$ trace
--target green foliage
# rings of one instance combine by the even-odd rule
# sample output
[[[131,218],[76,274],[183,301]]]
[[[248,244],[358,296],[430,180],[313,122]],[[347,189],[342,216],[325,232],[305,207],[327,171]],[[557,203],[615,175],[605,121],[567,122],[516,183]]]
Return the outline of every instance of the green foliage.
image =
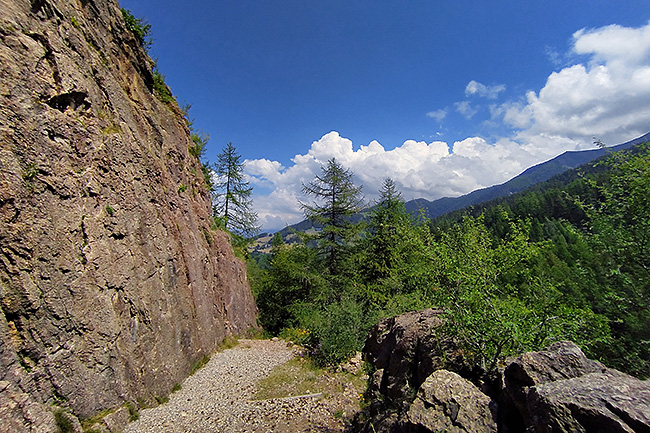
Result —
[[[591,179],[590,184],[598,193],[600,200],[593,204],[583,204],[583,208],[589,218],[591,231],[589,239],[600,260],[604,284],[609,289],[605,294],[601,307],[612,322],[612,329],[615,339],[622,350],[612,351],[608,354],[616,367],[625,369],[645,378],[650,375],[650,281],[650,150],[646,142],[633,157],[623,153],[614,154],[607,162],[611,175],[607,181],[600,183]]]
[[[528,271],[531,261],[541,253],[542,245],[529,242],[529,224],[511,221],[504,215],[509,225],[508,234],[504,239],[493,240],[481,218],[465,217],[462,224],[439,234],[435,260],[437,266],[434,280],[438,289],[436,299],[438,305],[444,306],[446,317],[446,333],[456,338],[468,357],[487,372],[492,371],[503,357],[524,351],[543,347],[553,341],[569,337],[566,325],[572,315],[558,313],[564,307],[557,303],[559,293],[550,285]]]
[[[151,29],[151,25],[147,23],[142,19],[135,18],[131,11],[123,8],[121,8],[122,15],[126,25],[126,28],[131,31],[139,45],[146,50],[150,48],[152,43],[149,38]]]
[[[165,82],[165,76],[160,73],[157,69],[154,69],[153,74],[153,91],[156,96],[161,102],[169,104],[176,102],[174,97],[172,96],[171,91]]]
[[[101,133],[103,136],[106,136],[114,134],[121,134],[122,130],[120,126],[118,125],[111,125],[104,128],[102,128]]]
[[[188,186],[184,184],[180,184],[178,188],[178,192],[179,194],[185,192],[187,190]]]
[[[227,336],[221,343],[219,346],[219,351],[221,351],[229,349],[236,347],[239,343],[237,339],[235,337],[231,336]]]
[[[114,208],[109,205],[106,205],[105,209],[108,215],[112,217],[113,216],[115,212]]]
[[[214,185],[214,201],[213,211],[214,215],[222,218],[226,229],[240,236],[249,237],[253,236],[259,232],[259,227],[257,223],[257,215],[252,209],[252,203],[251,199],[252,189],[249,182],[244,179],[244,164],[241,160],[241,157],[232,143],[228,143],[218,156],[217,162],[213,168],[217,180]]]
[[[321,169],[321,174],[308,184],[302,186],[303,193],[314,197],[316,201],[312,204],[300,203],[307,219],[311,220],[320,225],[323,229],[314,236],[318,241],[319,252],[327,264],[330,275],[337,275],[343,272],[342,265],[348,252],[347,246],[360,231],[360,225],[352,222],[351,216],[362,210],[362,203],[361,186],[355,186],[352,179],[353,173],[348,169],[346,169],[333,157]]]
[[[57,427],[60,433],[74,433],[75,431],[74,424],[69,415],[62,409],[57,409],[53,413]]]
[[[199,159],[204,155],[205,151],[205,147],[209,139],[209,135],[205,133],[201,132],[192,131],[190,135],[193,145],[189,149],[190,154],[198,159]]]
[[[310,330],[306,345],[311,351],[311,355],[316,362],[322,365],[336,365],[350,358],[364,343],[367,333],[373,321],[368,320],[368,317],[361,304],[348,296],[343,299],[323,306],[315,304],[303,304],[297,306],[298,321],[306,328]]]
[[[296,315],[295,305],[301,301],[316,299],[321,299],[326,283],[316,259],[316,251],[303,244],[292,246],[278,244],[273,247],[271,255],[271,265],[265,277],[254,282],[253,289],[258,293],[257,304],[260,311],[260,323],[265,329],[273,334],[277,334],[284,328],[298,326],[298,319]]]
[[[484,208],[431,222],[408,215],[393,181],[385,180],[380,199],[367,214],[367,227],[359,236],[357,231],[345,232],[346,215],[336,213],[345,206],[332,206],[331,182],[347,184],[354,198],[359,191],[350,183],[352,175],[333,160],[305,190],[319,199],[312,205],[301,204],[306,213],[325,227],[318,237],[300,235],[301,242],[288,246],[276,235],[267,266],[258,268],[253,284],[260,312],[260,322],[269,332],[286,336],[309,347],[315,360],[322,364],[338,363],[361,347],[370,327],[381,318],[428,307],[442,308],[447,320],[440,332],[460,344],[467,359],[489,375],[504,357],[526,350],[538,350],[559,339],[572,339],[589,355],[610,365],[642,377],[650,375],[650,217],[650,156],[647,147],[631,155],[613,156],[606,170],[594,166],[563,186],[556,179],[547,190],[535,189]],[[332,249],[337,257],[334,267],[329,259]],[[332,208],[338,219],[332,219]]]
[[[139,419],[140,415],[138,408],[134,403],[130,402],[125,402],[125,406],[129,412],[129,419],[131,422],[135,421]],[[177,384],[179,388],[180,389],[180,385]],[[174,392],[174,389],[171,391]]]
[[[36,178],[36,177],[38,173],[38,168],[36,164],[35,163],[31,163],[27,165],[23,171],[22,176],[23,180],[27,181],[27,182],[31,181]]]
[[[70,20],[72,25],[76,28],[78,28],[80,24],[79,23],[78,19],[74,16],[71,16]]]

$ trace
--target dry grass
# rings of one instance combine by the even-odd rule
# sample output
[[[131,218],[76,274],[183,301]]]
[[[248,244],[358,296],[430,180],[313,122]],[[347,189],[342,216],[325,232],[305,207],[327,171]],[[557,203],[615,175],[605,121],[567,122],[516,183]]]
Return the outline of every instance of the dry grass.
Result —
[[[296,396],[317,393],[322,393],[325,398],[344,392],[347,383],[362,391],[365,387],[365,380],[361,374],[356,376],[346,373],[336,373],[316,366],[308,359],[296,357],[286,363],[274,368],[270,375],[260,381],[257,385],[257,390],[254,396],[254,400],[261,400]]]

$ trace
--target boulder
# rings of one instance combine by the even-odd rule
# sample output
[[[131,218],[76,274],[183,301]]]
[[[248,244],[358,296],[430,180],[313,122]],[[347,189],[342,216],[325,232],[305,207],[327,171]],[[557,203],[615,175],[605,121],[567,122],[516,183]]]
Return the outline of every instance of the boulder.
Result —
[[[606,370],[605,366],[599,362],[588,359],[577,345],[569,341],[562,341],[550,345],[546,350],[525,353],[519,356],[505,368],[504,377],[506,392],[524,420],[528,418],[527,394],[531,387],[549,382],[578,377],[588,373],[602,372]]]
[[[410,406],[407,414],[409,431],[430,431],[434,432],[443,431],[450,433],[475,432],[483,432],[488,433],[497,431],[496,414],[496,405],[488,396],[484,394],[473,384],[455,373],[445,370],[438,370],[429,376],[420,387],[416,398]]]
[[[399,402],[415,391],[432,372],[446,366],[447,360],[444,355],[442,346],[450,346],[436,338],[435,330],[442,325],[441,310],[427,309],[422,311],[407,313],[383,320],[372,329],[363,349],[363,359],[372,364],[375,369],[384,371],[380,377],[375,377],[370,392],[378,392],[387,397],[391,401]],[[451,353],[451,349],[446,352]]]
[[[650,382],[640,380],[615,370],[608,370],[603,372],[585,374],[579,377],[544,383],[530,388],[526,397],[528,417],[527,422],[531,431],[538,433],[599,432],[625,433],[636,432],[650,433]]]
[[[358,428],[368,432],[381,432],[404,431],[407,421],[407,412],[421,385],[436,370],[447,369],[468,377],[471,375],[461,355],[453,341],[439,338],[437,330],[443,325],[442,311],[437,309],[426,309],[421,311],[407,313],[383,320],[371,330],[363,350],[363,358],[373,366],[374,373],[370,376],[365,398],[370,403],[367,410],[372,422]]]

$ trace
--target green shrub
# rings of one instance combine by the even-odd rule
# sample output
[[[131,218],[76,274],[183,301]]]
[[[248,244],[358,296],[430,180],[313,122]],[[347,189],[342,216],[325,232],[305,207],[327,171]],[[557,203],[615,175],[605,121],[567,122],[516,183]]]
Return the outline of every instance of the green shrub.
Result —
[[[57,409],[54,413],[55,422],[60,432],[61,433],[75,433],[74,425],[69,415],[62,409]]]
[[[22,176],[22,178],[26,181],[30,181],[34,179],[38,173],[38,168],[35,163],[29,163],[23,171]]]
[[[188,189],[187,185],[183,184],[181,184],[178,189],[178,193],[182,193]]]
[[[105,210],[106,208],[106,211],[109,216],[113,216],[115,212],[114,207],[113,209],[110,205],[106,205]]]
[[[154,78],[153,86],[153,91],[155,95],[161,102],[166,103],[171,103],[175,102],[175,100],[171,93],[169,88],[165,82],[165,76],[160,73],[156,68],[153,72],[153,80]]]
[[[126,25],[126,28],[131,31],[137,41],[141,46],[147,50],[151,47],[152,42],[148,37],[150,36],[151,26],[152,25],[148,24],[142,19],[135,18],[131,11],[123,8],[121,8],[122,15]]]
[[[205,152],[205,148],[209,139],[209,135],[205,133],[201,132],[191,132],[190,136],[193,143],[189,148],[190,154],[198,159],[199,159],[203,156]]]
[[[360,304],[351,299],[344,299],[338,302],[332,303],[321,308],[310,305],[298,313],[300,324],[309,330],[309,336],[305,345],[311,350],[311,355],[318,364],[325,365],[336,365],[347,360],[357,351],[361,349],[370,326]]]
[[[239,343],[237,339],[235,337],[231,336],[227,336],[222,342],[219,346],[219,351],[230,349],[237,346]]]

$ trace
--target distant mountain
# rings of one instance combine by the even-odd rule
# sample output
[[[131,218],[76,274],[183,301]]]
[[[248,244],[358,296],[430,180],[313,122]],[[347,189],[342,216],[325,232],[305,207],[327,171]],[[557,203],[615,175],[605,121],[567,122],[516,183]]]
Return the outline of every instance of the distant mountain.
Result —
[[[507,196],[524,190],[539,183],[546,181],[555,176],[595,160],[611,152],[627,149],[650,140],[650,132],[638,138],[615,146],[606,148],[581,151],[567,151],[552,159],[529,168],[517,176],[505,183],[477,190],[463,196],[452,198],[446,197],[431,201],[421,198],[408,201],[405,205],[408,212],[416,213],[423,209],[426,216],[432,219],[444,215],[453,211],[476,205],[498,198]],[[300,232],[315,229],[309,220],[304,220],[279,231],[285,241],[291,241],[291,234],[296,231]],[[269,248],[267,240],[271,238],[266,233],[259,236],[260,241],[257,245],[258,252]],[[360,214],[355,219],[361,218]]]
[[[432,201],[420,198],[406,202],[406,207],[409,212],[414,213],[422,209],[427,217],[434,218],[444,215],[450,212],[479,204],[497,198],[507,196],[514,193],[522,191],[536,184],[547,180],[570,169],[576,168],[603,156],[608,152],[623,150],[644,142],[650,141],[650,132],[638,138],[616,146],[606,148],[581,151],[568,151],[552,159],[529,168],[519,175],[505,183],[477,190],[465,195],[454,198],[446,197]]]

